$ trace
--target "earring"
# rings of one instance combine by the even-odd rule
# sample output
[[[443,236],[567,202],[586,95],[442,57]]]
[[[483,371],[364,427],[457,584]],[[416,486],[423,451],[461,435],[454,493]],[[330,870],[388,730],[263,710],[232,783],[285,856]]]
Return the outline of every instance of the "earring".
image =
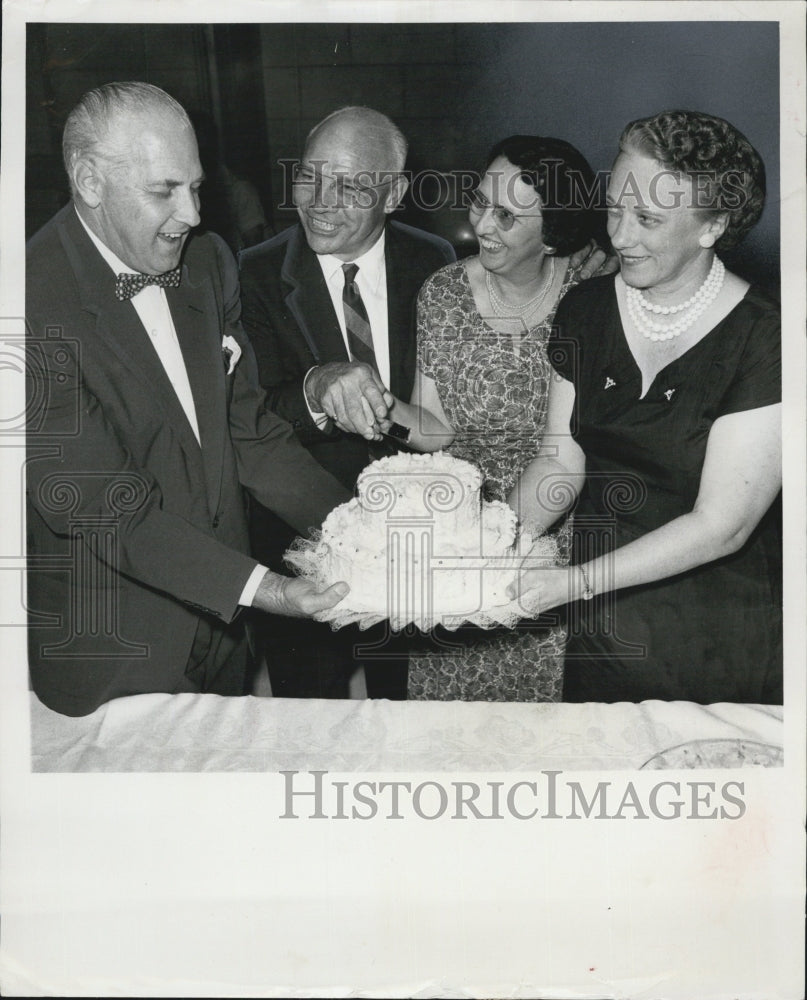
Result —
[[[708,249],[714,246],[715,241],[715,237],[710,234],[703,234],[699,239],[699,243],[702,248]]]
[[[548,256],[554,255],[556,252],[556,248],[544,245],[543,250],[544,254]]]

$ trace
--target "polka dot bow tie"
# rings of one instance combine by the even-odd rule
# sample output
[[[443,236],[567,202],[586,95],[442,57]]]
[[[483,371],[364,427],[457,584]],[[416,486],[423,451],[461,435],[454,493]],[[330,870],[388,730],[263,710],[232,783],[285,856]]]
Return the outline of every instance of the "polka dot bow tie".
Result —
[[[115,294],[119,301],[126,301],[130,299],[148,285],[157,285],[163,287],[178,287],[180,283],[180,268],[179,268],[156,275],[139,273],[131,274],[126,273],[117,275]]]

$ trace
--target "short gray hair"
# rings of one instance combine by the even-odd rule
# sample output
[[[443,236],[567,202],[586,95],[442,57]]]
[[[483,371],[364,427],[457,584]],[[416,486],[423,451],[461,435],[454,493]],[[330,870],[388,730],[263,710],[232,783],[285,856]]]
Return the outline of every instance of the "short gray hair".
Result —
[[[335,110],[313,127],[306,138],[306,146],[320,129],[339,118],[347,118],[358,124],[371,142],[386,145],[392,158],[391,168],[397,172],[403,172],[408,152],[408,142],[402,132],[389,117],[374,109],[364,106],[347,106]]]
[[[85,93],[69,114],[64,128],[62,146],[64,165],[70,181],[71,191],[75,192],[73,177],[75,166],[82,158],[99,158],[113,161],[123,156],[111,137],[115,120],[151,113],[171,114],[182,127],[193,128],[184,108],[173,98],[160,88],[144,82],[130,81],[109,83]]]

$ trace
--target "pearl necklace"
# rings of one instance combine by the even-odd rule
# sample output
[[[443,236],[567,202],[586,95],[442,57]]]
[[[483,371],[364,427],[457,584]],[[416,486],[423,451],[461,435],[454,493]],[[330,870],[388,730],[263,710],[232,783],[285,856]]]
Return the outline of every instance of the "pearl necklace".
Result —
[[[486,286],[492,307],[498,317],[511,319],[517,316],[523,317],[530,311],[538,306],[546,296],[554,281],[555,273],[555,256],[550,257],[549,276],[537,294],[523,304],[516,305],[506,302],[496,291],[494,287],[491,272],[486,270],[485,274],[486,280]]]
[[[691,327],[716,298],[722,288],[725,276],[725,268],[722,262],[715,256],[709,273],[700,288],[685,303],[675,306],[660,306],[647,301],[640,290],[626,285],[626,300],[631,319],[643,336],[654,342],[669,340],[679,336]],[[647,311],[657,315],[668,315],[684,313],[681,317],[671,324],[660,324],[646,316]]]

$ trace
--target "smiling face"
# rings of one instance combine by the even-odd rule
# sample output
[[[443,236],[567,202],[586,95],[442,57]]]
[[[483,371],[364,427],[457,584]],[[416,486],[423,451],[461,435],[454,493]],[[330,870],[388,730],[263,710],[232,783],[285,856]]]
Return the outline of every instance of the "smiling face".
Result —
[[[705,279],[713,260],[711,245],[724,231],[725,219],[693,206],[695,194],[692,180],[686,175],[676,175],[647,155],[634,150],[620,152],[613,168],[608,189],[608,234],[620,260],[621,275],[626,284],[655,292],[657,296],[678,300],[687,298]],[[710,246],[703,247],[701,238]]]
[[[303,155],[301,170],[306,180],[293,186],[293,199],[309,245],[316,254],[331,254],[344,261],[353,261],[369,250],[377,241],[384,227],[388,214],[395,210],[403,193],[402,181],[395,179],[397,169],[386,143],[371,139],[358,120],[345,115],[326,122],[310,137]]]
[[[479,260],[486,269],[515,282],[534,280],[545,251],[541,213],[541,200],[534,188],[521,177],[522,171],[503,156],[490,163],[477,189],[477,196],[484,209],[472,208],[469,217],[479,242]],[[513,215],[512,228],[506,229],[495,216]]]
[[[105,245],[129,267],[147,274],[159,274],[177,267],[190,230],[199,223],[199,191],[203,175],[192,128],[178,126],[177,120],[164,114],[132,121],[131,117],[114,129],[109,140],[120,155],[120,161],[98,161],[77,187],[90,211],[82,214],[90,227]]]

